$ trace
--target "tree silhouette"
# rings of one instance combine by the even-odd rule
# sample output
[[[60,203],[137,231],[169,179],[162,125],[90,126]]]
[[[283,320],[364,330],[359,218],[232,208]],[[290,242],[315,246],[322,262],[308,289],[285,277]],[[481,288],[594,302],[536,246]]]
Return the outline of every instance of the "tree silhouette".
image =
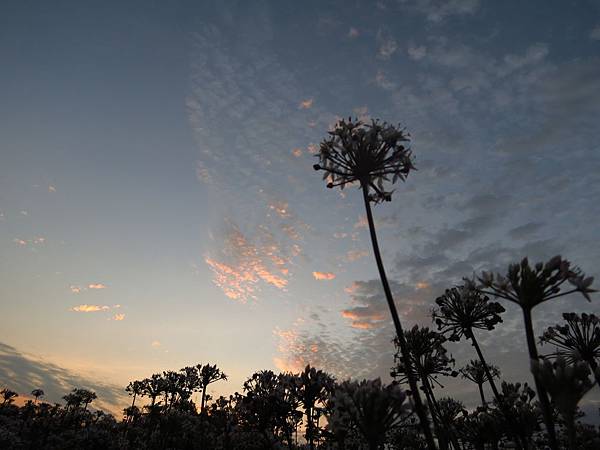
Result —
[[[540,262],[531,268],[526,257],[518,264],[510,264],[506,276],[485,272],[478,278],[479,283],[477,287],[483,294],[490,295],[510,301],[520,306],[523,313],[529,356],[532,361],[537,361],[539,358],[535,340],[532,319],[532,311],[534,307],[540,304],[578,291],[590,302],[589,294],[596,291],[590,288],[594,277],[586,277],[578,268],[571,268],[570,261],[563,260],[560,256],[556,256],[544,264]],[[534,379],[552,449],[557,450],[558,446],[550,402],[546,391],[534,373]],[[563,290],[563,286],[567,281],[572,285],[571,289]],[[465,280],[470,283],[470,287],[475,288],[473,281]]]
[[[414,168],[411,151],[408,147],[409,137],[405,130],[374,120],[369,124],[350,119],[339,121],[329,133],[330,137],[321,142],[318,156],[321,162],[314,165],[314,170],[324,170],[324,179],[328,179],[327,188],[339,186],[342,190],[346,184],[358,184],[362,190],[369,228],[375,259],[402,353],[408,362],[409,350],[406,344],[402,327],[387,278],[381,256],[371,209],[371,202],[391,201],[392,191],[386,191],[386,185],[393,184],[399,179],[403,181]],[[423,406],[417,386],[417,382],[409,369],[408,379],[416,410],[430,450],[436,449],[425,410]]]

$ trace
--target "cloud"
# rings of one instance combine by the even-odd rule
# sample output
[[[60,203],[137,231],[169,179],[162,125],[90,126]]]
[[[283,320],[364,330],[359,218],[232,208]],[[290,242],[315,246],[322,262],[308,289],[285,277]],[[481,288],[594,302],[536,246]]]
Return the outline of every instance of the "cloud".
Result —
[[[475,13],[479,7],[479,0],[449,0],[445,1],[431,0],[401,0],[400,4],[408,9],[425,15],[427,20],[436,23],[441,22],[448,17],[456,15],[460,16],[467,15],[471,15]]]
[[[347,34],[348,38],[355,38],[359,36],[360,34],[359,30],[357,28],[351,27],[350,28]]]
[[[53,193],[57,191],[55,186],[51,185],[48,186],[48,191]]]
[[[125,318],[125,314],[121,313],[116,313],[112,318],[112,320],[117,321],[123,321]]]
[[[548,45],[544,43],[535,43],[527,48],[524,54],[520,55],[513,54],[509,54],[504,57],[505,66],[500,74],[503,76],[527,66],[538,64],[548,55],[549,51]]]
[[[161,342],[157,340],[155,340],[151,342],[151,347],[156,348],[161,347]]]
[[[313,277],[317,280],[332,280],[336,278],[336,274],[329,272],[323,272],[313,271],[312,273]]]
[[[274,211],[282,218],[289,218],[290,216],[289,208],[288,207],[288,203],[279,201],[275,201],[277,202],[274,202],[269,205],[269,209],[273,210]]]
[[[596,25],[590,32],[589,34],[589,38],[596,41],[600,40],[600,25]]]
[[[418,61],[422,59],[426,56],[427,52],[427,47],[422,45],[420,46],[412,45],[412,44],[408,46],[407,52],[410,58],[414,60]]]
[[[71,308],[71,311],[78,312],[82,312],[87,313],[91,312],[106,311],[110,310],[110,307],[105,305],[94,305],[82,304]]]
[[[77,294],[81,292],[82,290],[82,288],[78,286],[71,285],[70,287],[70,291],[73,293]]]
[[[309,109],[313,106],[314,100],[313,98],[309,98],[301,101],[298,107],[300,109]]]
[[[303,152],[301,148],[296,148],[292,149],[292,155],[297,158],[301,157],[303,153]]]
[[[0,379],[5,386],[16,391],[20,394],[28,394],[34,389],[40,388],[44,390],[45,394],[44,400],[50,402],[62,402],[62,397],[76,387],[89,389],[97,393],[98,399],[94,401],[93,406],[97,408],[106,410],[118,415],[127,403],[127,396],[122,387],[85,377],[75,372],[61,367],[34,356],[27,355],[4,343],[0,343]]]
[[[375,84],[381,88],[385,90],[392,90],[396,88],[396,84],[394,82],[390,81],[386,74],[382,70],[378,70],[375,76]]]
[[[354,262],[365,257],[369,255],[369,251],[367,250],[351,250],[346,253],[345,257],[346,261],[350,262]]]
[[[528,238],[537,231],[543,227],[542,223],[531,222],[526,224],[518,226],[513,228],[508,231],[508,235],[513,239],[521,239]]]
[[[284,291],[288,283],[290,257],[297,255],[300,250],[296,243],[283,250],[280,246],[272,233],[265,227],[258,227],[256,241],[252,242],[234,223],[228,222],[222,231],[223,235],[223,246],[220,251],[220,255],[213,257],[206,255],[205,261],[213,272],[213,280],[216,285],[221,288],[227,297],[244,303],[249,300],[255,300],[262,284],[274,287]],[[278,216],[287,216],[288,212],[281,205],[272,207],[278,211]]]
[[[378,49],[378,57],[382,59],[387,60],[395,53],[398,48],[398,44],[392,35],[385,29],[383,28],[378,31],[377,35]]]
[[[107,286],[101,283],[92,283],[88,285],[88,288],[91,289],[95,290],[106,289],[107,287]]]

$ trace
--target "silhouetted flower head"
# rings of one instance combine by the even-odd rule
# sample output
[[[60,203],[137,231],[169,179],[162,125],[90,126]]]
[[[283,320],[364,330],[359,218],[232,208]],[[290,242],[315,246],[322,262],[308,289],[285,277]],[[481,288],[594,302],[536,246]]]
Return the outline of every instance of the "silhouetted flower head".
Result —
[[[368,442],[381,444],[388,432],[401,423],[404,414],[407,410],[405,404],[406,394],[397,384],[383,385],[380,379],[375,380],[351,381],[345,381],[336,387],[331,399],[332,411],[328,419],[330,428],[334,434],[340,434],[349,430],[352,426],[356,427]]]
[[[569,363],[573,363],[577,361],[582,360],[592,364],[593,366],[596,359],[600,358],[600,319],[593,314],[588,314],[584,313],[580,315],[573,313],[564,313],[563,317],[566,323],[565,325],[558,325],[548,328],[540,338],[540,342],[544,344],[551,344],[557,346],[557,351],[546,356],[551,357],[562,357]]]
[[[437,401],[438,411],[437,415],[441,422],[448,426],[452,426],[458,417],[467,413],[467,412],[463,403],[452,398],[448,397],[443,397]]]
[[[559,356],[555,361],[545,360],[541,361],[537,360],[531,360],[531,370],[551,396],[557,408],[566,420],[574,416],[578,403],[589,390],[593,387],[593,383],[589,379],[590,370],[587,364],[581,360],[573,363],[569,364],[566,359]]]
[[[318,156],[320,162],[312,167],[316,170],[324,170],[323,178],[328,180],[327,187],[331,188],[339,186],[343,189],[347,183],[359,182],[364,189],[373,189],[374,193],[370,197],[371,201],[378,202],[391,200],[392,191],[386,191],[386,185],[394,184],[398,179],[405,180],[409,172],[414,169],[411,152],[408,148],[409,137],[405,130],[375,119],[369,124],[349,118],[348,121],[340,120],[329,133],[330,137],[321,142]]]
[[[531,268],[527,257],[517,264],[511,264],[506,275],[494,274],[490,272],[482,272],[477,284],[474,280],[465,280],[468,286],[478,288],[485,293],[511,301],[528,310],[543,302],[575,292],[579,292],[590,302],[589,294],[597,291],[590,288],[594,277],[587,277],[577,268],[571,268],[570,262],[563,259],[559,256],[555,256],[544,264],[540,262]],[[574,287],[568,290],[563,290],[563,285],[567,281]]]
[[[499,417],[503,424],[503,428],[517,427],[517,431],[520,436],[531,436],[541,428],[539,426],[542,421],[542,412],[539,406],[538,402],[534,401],[536,394],[534,390],[526,383],[515,383],[501,382],[501,392],[502,410],[506,411],[505,415],[501,413]],[[510,416],[510,421],[506,418]],[[495,399],[493,403],[497,403]]]
[[[424,376],[433,381],[439,384],[436,379],[440,375],[456,377],[459,374],[453,368],[455,361],[447,352],[443,344],[447,340],[442,334],[431,330],[427,327],[418,327],[416,324],[412,329],[404,332],[407,344],[410,354],[412,360],[410,366],[416,377],[420,377]],[[397,378],[400,383],[406,381],[406,365],[400,351],[398,351],[395,356],[396,365],[392,370],[391,375]],[[397,338],[395,339],[396,346],[399,346]]]
[[[464,334],[469,339],[473,329],[479,329],[492,330],[496,324],[503,322],[500,316],[505,310],[498,302],[489,302],[489,297],[481,293],[480,291],[463,286],[459,286],[446,290],[444,295],[437,298],[436,302],[439,307],[433,311],[433,318],[438,327],[438,329],[444,333],[449,333],[449,341],[458,341]]]
[[[488,381],[488,377],[485,368],[484,364],[479,360],[471,360],[467,365],[460,370],[462,377],[468,379],[476,384],[481,385],[487,381]],[[496,366],[492,365],[488,365],[488,369],[490,373],[493,378],[499,378],[500,374],[500,370]]]

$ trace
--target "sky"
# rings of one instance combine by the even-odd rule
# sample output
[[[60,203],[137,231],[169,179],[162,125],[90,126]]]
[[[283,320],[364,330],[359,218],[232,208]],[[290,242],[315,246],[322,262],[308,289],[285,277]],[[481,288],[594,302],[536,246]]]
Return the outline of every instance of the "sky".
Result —
[[[360,190],[328,190],[313,166],[319,143],[340,117],[377,118],[407,128],[417,170],[396,186],[393,201],[373,208],[384,260],[405,329],[417,324],[433,327],[429,314],[437,296],[479,270],[501,270],[525,256],[540,262],[560,253],[589,275],[599,277],[598,221],[600,214],[600,2],[592,1],[381,0],[376,1],[259,1],[1,2],[0,13],[0,383],[24,394],[41,386],[53,402],[77,385],[95,389],[99,406],[116,412],[127,404],[123,388],[131,380],[197,363],[216,363],[230,378],[213,386],[214,396],[240,390],[244,380],[256,370],[299,371],[308,363],[343,378],[388,378],[394,355],[393,330],[373,258]],[[504,321],[494,332],[477,334],[488,360],[499,366],[506,381],[531,381],[520,310],[505,303]],[[535,333],[560,321],[563,311],[600,313],[597,295],[590,304],[581,296],[571,296],[534,309]],[[478,387],[459,379],[445,380],[446,393],[475,406]],[[458,368],[476,356],[470,344],[448,345]],[[586,409],[597,411],[600,395],[596,390],[586,396]]]

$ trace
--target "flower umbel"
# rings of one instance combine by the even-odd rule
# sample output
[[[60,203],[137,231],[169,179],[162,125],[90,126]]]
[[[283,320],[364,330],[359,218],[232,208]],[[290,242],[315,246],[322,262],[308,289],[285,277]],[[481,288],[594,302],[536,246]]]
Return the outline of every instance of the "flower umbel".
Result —
[[[478,279],[479,283],[478,287],[483,293],[496,296],[518,304],[523,308],[530,310],[539,304],[549,300],[576,292],[580,292],[590,302],[589,294],[597,291],[590,288],[594,277],[587,277],[577,268],[571,268],[571,263],[557,255],[545,263],[538,263],[531,267],[527,258],[522,259],[521,263],[510,265],[506,276],[484,271]],[[568,281],[574,288],[564,290],[562,285]],[[474,281],[470,281],[471,286]]]
[[[553,358],[562,357],[571,364],[577,361],[582,360],[588,363],[592,369],[596,368],[597,364],[596,360],[600,358],[600,319],[593,314],[588,314],[564,313],[563,316],[566,324],[549,327],[540,338],[541,344],[551,344],[557,347],[557,351],[546,356]]]
[[[449,341],[458,341],[463,335],[470,339],[473,329],[491,330],[499,323],[503,321],[500,316],[505,310],[498,302],[490,302],[488,297],[477,290],[462,286],[445,290],[445,294],[437,298],[436,302],[439,307],[433,311],[433,318],[438,327],[438,329],[444,333],[449,333]]]
[[[386,185],[394,184],[398,179],[404,181],[410,171],[415,169],[412,159],[412,154],[406,143],[409,143],[409,136],[404,129],[376,120],[368,124],[349,118],[348,121],[342,120],[337,123],[333,130],[329,132],[330,137],[321,142],[319,154],[319,163],[313,166],[315,170],[324,170],[323,179],[328,179],[327,187],[331,188],[339,186],[343,189],[348,183],[359,182],[363,189],[373,189],[374,193],[369,195],[372,202],[391,201],[392,191],[386,191]]]

